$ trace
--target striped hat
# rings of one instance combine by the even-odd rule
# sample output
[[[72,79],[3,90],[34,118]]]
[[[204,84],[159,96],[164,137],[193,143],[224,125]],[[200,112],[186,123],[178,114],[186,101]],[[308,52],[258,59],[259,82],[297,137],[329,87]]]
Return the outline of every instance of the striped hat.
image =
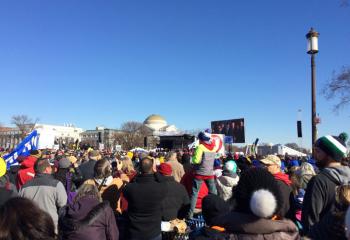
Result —
[[[316,141],[315,146],[319,148],[324,151],[324,152],[335,160],[337,161],[341,161],[343,159],[342,158],[346,157],[347,151],[346,145],[347,135],[346,133],[341,133],[338,137],[334,136],[327,135],[320,138]]]

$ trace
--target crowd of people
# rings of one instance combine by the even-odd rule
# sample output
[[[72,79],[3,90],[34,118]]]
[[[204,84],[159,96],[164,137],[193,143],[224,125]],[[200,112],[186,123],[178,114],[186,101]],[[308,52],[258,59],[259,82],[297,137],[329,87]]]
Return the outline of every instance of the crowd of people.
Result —
[[[269,155],[265,156],[247,156],[228,153],[221,155],[215,151],[210,133],[202,132],[198,134],[199,144],[193,149],[184,149],[166,152],[116,152],[100,151],[89,148],[70,150],[32,150],[29,156],[18,156],[19,165],[11,166],[8,170],[4,160],[0,157],[0,240],[60,240],[113,240],[120,239],[143,240],[178,239],[294,239],[350,239],[350,214],[348,210],[350,203],[350,171],[346,147],[347,135],[343,133],[338,136],[324,136],[318,139],[313,147],[313,159],[304,159],[288,156]],[[2,156],[7,152],[3,149]]]

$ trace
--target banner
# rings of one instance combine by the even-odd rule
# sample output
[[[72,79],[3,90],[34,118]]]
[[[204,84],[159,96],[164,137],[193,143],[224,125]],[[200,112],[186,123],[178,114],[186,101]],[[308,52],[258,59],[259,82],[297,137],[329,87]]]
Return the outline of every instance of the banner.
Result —
[[[17,146],[12,152],[8,154],[3,157],[7,165],[7,169],[8,169],[13,165],[18,165],[18,161],[17,160],[18,156],[28,156],[31,150],[37,150],[38,148],[38,143],[39,135],[35,129],[33,132],[23,139],[21,143],[17,145]]]

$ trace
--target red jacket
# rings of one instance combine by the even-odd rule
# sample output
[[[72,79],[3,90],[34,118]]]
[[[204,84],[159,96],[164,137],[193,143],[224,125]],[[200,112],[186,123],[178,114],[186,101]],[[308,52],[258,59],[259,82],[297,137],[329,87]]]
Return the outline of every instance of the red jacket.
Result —
[[[192,190],[193,180],[195,176],[193,172],[188,172],[182,177],[181,181],[181,185],[182,183],[185,187],[190,197],[192,194]],[[204,197],[208,195],[209,191],[207,185],[203,182],[198,193],[197,201],[196,203],[196,207],[197,209],[201,209],[202,207],[202,201]]]
[[[16,185],[18,190],[19,189],[25,184],[25,183],[34,178],[35,174],[34,169],[34,165],[37,159],[37,158],[33,156],[29,156],[25,158],[21,164],[20,170],[18,172]]]

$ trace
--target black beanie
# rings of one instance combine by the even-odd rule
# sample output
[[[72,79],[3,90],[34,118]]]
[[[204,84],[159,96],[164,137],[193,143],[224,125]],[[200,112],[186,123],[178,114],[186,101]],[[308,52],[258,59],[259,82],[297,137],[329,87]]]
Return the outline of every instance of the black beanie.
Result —
[[[218,196],[217,195],[209,194],[203,199],[202,204],[202,212],[204,219],[209,227],[211,224],[212,219],[218,216],[226,213],[229,212],[229,205],[222,199]]]
[[[271,173],[266,170],[262,168],[251,168],[243,173],[237,186],[235,191],[234,196],[236,200],[237,206],[236,210],[240,212],[249,213],[253,214],[259,217],[265,218],[269,218],[276,214],[280,210],[282,206],[283,199],[277,181]]]

